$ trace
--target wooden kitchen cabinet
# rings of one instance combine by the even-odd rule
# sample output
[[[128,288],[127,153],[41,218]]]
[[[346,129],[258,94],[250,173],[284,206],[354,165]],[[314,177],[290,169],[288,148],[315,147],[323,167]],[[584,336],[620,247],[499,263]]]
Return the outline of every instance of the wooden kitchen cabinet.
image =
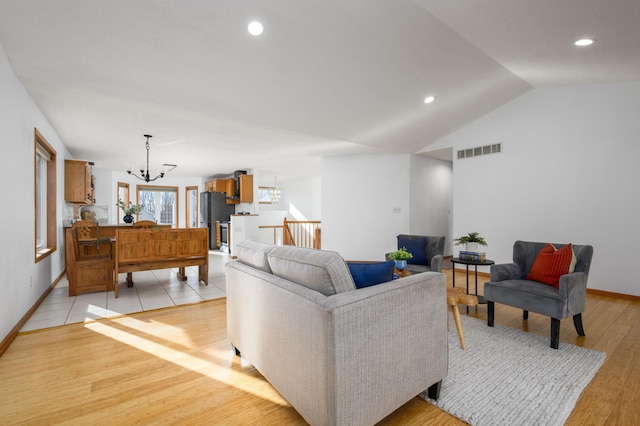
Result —
[[[231,197],[235,197],[236,193],[236,183],[234,178],[216,179],[205,182],[204,187],[206,192],[224,192],[227,198],[226,201],[227,204],[253,203],[253,175],[245,175],[239,175],[240,187],[240,191],[239,198],[228,198]]]
[[[91,166],[89,162],[77,160],[65,160],[65,176],[64,185],[65,201],[78,204],[93,205],[95,200],[94,193],[94,178],[91,172]]]
[[[213,182],[215,182],[214,191],[217,192],[226,192],[226,179],[218,179]]]
[[[223,179],[225,188],[224,192],[225,192],[227,197],[230,197],[234,196],[235,194],[235,181],[233,178]],[[227,198],[227,204],[234,204],[238,202],[235,200],[230,200]]]
[[[251,203],[253,202],[253,175],[244,174],[239,176],[239,197],[231,199],[227,198],[226,203],[228,204]],[[227,183],[226,185],[227,187],[226,191],[227,197],[231,196],[229,195],[235,196],[236,190],[236,184],[234,178],[226,179]]]
[[[223,192],[227,193],[228,187],[228,183],[229,179],[214,179],[215,180],[206,181],[204,185],[204,190],[207,192]],[[230,179],[232,181],[234,179]]]
[[[253,175],[239,175],[240,185],[240,198],[239,203],[253,203]]]

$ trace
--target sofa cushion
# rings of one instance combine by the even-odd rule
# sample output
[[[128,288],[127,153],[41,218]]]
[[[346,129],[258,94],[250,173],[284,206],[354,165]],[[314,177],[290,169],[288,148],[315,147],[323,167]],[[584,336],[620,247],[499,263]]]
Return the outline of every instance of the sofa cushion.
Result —
[[[386,262],[376,262],[372,263],[360,262],[347,262],[347,265],[355,283],[357,289],[371,286],[392,280],[394,275],[394,271],[395,261],[388,261]]]
[[[398,249],[403,247],[413,255],[412,258],[407,260],[407,263],[414,264],[419,264],[428,265],[428,261],[426,255],[427,237],[410,237],[402,235],[398,235],[397,239]]]
[[[576,258],[570,243],[557,250],[553,245],[547,243],[538,253],[531,268],[529,274],[527,274],[526,279],[540,282],[559,288],[559,282],[560,276],[572,272],[575,267]]]
[[[343,258],[336,252],[311,249],[291,246],[276,246],[268,253],[267,258],[273,274],[311,289],[328,296],[356,289],[353,279]]]
[[[236,244],[234,253],[239,261],[244,264],[248,265],[265,272],[272,273],[267,257],[267,254],[277,246],[246,240]]]

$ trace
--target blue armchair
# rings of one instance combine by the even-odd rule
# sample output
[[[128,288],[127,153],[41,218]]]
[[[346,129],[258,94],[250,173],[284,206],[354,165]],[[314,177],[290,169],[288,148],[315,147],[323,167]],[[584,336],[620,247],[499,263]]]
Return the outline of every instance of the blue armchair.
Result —
[[[585,309],[586,292],[588,275],[594,248],[590,245],[572,245],[576,260],[574,272],[560,276],[558,288],[544,283],[526,279],[540,250],[545,247],[546,243],[537,242],[515,241],[513,249],[513,263],[492,265],[490,271],[490,281],[484,284],[484,297],[488,303],[488,326],[493,327],[495,302],[523,309],[523,320],[527,320],[529,311],[551,317],[550,344],[552,348],[557,349],[559,344],[560,319],[572,317],[578,335],[585,336],[581,314]],[[557,248],[561,248],[565,244],[552,244]]]
[[[413,258],[408,260],[407,270],[413,274],[417,273],[433,271],[434,272],[441,272],[445,240],[445,236],[428,236],[401,234],[397,236],[397,249],[404,247],[413,255]],[[388,253],[385,258],[389,260]]]

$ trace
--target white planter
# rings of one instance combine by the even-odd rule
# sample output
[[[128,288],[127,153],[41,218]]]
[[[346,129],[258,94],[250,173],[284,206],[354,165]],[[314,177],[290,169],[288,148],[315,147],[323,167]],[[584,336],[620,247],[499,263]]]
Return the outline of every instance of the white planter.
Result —
[[[479,244],[474,242],[472,243],[465,243],[465,249],[466,251],[475,252],[479,252]]]

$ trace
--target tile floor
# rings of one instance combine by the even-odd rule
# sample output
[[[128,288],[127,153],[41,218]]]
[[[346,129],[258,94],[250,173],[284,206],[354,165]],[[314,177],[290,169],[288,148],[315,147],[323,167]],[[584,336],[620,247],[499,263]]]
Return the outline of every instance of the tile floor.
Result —
[[[209,285],[207,286],[197,280],[198,267],[186,267],[187,281],[180,281],[177,277],[177,268],[138,272],[133,273],[134,285],[131,289],[126,286],[126,274],[119,274],[119,296],[116,300],[113,292],[99,292],[82,294],[74,297],[68,296],[68,282],[65,276],[49,294],[21,330],[23,332],[87,321],[97,319],[179,305],[193,303],[225,297],[226,293],[226,280],[224,266],[230,259],[229,255],[218,251],[210,251],[209,260]]]

